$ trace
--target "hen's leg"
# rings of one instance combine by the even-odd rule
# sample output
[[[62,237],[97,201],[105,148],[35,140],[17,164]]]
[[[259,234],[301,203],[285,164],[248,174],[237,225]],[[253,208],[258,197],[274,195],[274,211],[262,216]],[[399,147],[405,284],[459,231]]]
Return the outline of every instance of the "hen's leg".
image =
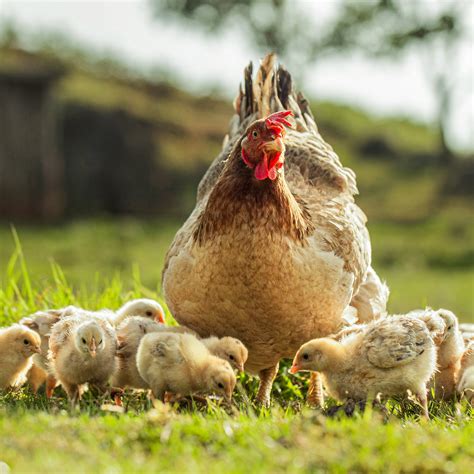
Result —
[[[309,405],[315,407],[322,407],[324,404],[324,394],[321,375],[317,372],[311,372],[310,377],[309,386],[306,400]]]
[[[53,392],[57,384],[57,381],[55,377],[51,375],[48,375],[46,382],[46,394],[47,398],[51,398],[53,394]]]
[[[376,319],[385,313],[387,303],[389,296],[389,289],[386,284],[382,282],[372,267],[369,267],[365,280],[360,286],[357,292],[351,300],[350,305],[357,310],[358,322],[367,322]]]
[[[28,380],[35,395],[36,394],[40,386],[46,381],[47,375],[45,371],[41,368],[34,364],[33,364],[27,375]]]
[[[257,403],[263,406],[268,407],[270,404],[270,395],[273,382],[278,372],[279,366],[279,362],[275,366],[265,369],[259,372],[260,382],[258,393],[256,399]]]

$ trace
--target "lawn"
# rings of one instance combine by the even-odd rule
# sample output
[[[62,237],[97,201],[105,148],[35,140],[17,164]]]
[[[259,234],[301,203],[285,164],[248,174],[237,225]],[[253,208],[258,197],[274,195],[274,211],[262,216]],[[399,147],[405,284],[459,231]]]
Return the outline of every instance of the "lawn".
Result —
[[[240,377],[233,407],[224,407],[212,399],[207,406],[177,407],[152,406],[143,394],[126,394],[123,412],[111,411],[110,401],[86,395],[79,411],[70,411],[61,389],[50,402],[42,395],[35,397],[25,388],[18,392],[0,395],[0,460],[7,463],[14,472],[108,472],[112,473],[139,472],[227,472],[231,473],[258,472],[469,472],[474,457],[472,409],[463,402],[430,403],[431,422],[419,421],[419,408],[411,403],[390,401],[386,413],[371,408],[350,418],[343,416],[329,418],[320,411],[305,407],[306,375],[289,376],[285,363],[274,386],[274,403],[271,410],[259,410],[251,402],[256,390],[256,381],[246,376]],[[0,325],[7,324],[38,308],[63,306],[72,303],[92,308],[117,307],[128,298],[144,296],[160,299],[159,282],[164,253],[178,225],[176,221],[123,219],[77,221],[55,226],[17,226],[18,241],[7,224],[0,227]],[[427,304],[453,308],[465,322],[473,319],[472,265],[454,265],[470,252],[470,237],[463,233],[452,233],[447,223],[435,221],[405,228],[382,224],[372,226],[375,264],[392,289],[391,311],[402,311]],[[425,234],[431,236],[420,242],[417,236]],[[442,260],[432,258],[444,254]]]

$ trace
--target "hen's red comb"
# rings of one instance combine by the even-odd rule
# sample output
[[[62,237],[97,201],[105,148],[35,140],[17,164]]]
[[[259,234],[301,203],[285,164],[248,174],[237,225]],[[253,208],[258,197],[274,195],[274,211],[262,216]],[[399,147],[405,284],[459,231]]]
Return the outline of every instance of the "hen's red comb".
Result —
[[[270,115],[265,119],[266,126],[277,134],[281,134],[285,128],[282,126],[292,127],[292,124],[284,118],[294,114],[289,110],[284,110],[286,111],[277,112]]]

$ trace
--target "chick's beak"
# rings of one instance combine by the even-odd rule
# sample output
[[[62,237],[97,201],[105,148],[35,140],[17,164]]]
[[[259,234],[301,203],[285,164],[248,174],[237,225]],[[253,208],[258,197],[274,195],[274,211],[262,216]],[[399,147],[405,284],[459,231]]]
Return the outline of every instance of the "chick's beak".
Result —
[[[156,322],[163,324],[165,323],[165,315],[163,310],[161,309],[159,310],[158,310],[154,318]]]
[[[89,347],[90,354],[92,357],[96,357],[96,348],[97,350],[96,342],[94,337],[93,336]]]
[[[41,352],[41,347],[39,346],[33,346],[33,351],[36,353],[40,354]]]
[[[244,372],[244,363],[239,363],[237,366],[237,367],[239,371],[240,372]]]
[[[293,363],[290,369],[289,368],[289,373],[294,374],[298,372],[301,368],[298,363],[297,358],[296,356],[295,359],[294,358]]]
[[[230,387],[229,386],[226,390],[225,397],[226,401],[230,403],[232,401],[232,397],[233,389]]]

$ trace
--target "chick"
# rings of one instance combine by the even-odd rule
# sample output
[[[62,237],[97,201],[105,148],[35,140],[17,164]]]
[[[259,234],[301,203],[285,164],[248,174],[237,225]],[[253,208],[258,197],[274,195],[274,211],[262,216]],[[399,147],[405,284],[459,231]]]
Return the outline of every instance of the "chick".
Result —
[[[140,342],[137,354],[137,365],[139,373],[150,387],[154,396],[164,401],[165,392],[171,392],[177,395],[185,396],[201,392],[214,392],[224,395],[227,400],[231,400],[236,381],[235,375],[229,363],[211,354],[204,344],[195,337],[189,334],[181,334],[157,332],[145,335]]]
[[[117,338],[118,342],[115,372],[111,381],[112,386],[123,388],[128,387],[140,389],[148,388],[147,383],[143,380],[138,371],[136,363],[136,355],[139,344],[143,336],[151,332],[159,331],[164,326],[148,318],[133,316],[125,319],[117,328]]]
[[[290,372],[295,373],[301,370],[322,372],[324,384],[330,395],[339,400],[351,399],[356,401],[365,400],[368,396],[375,397],[380,393],[384,396],[405,395],[408,389],[417,396],[423,408],[424,415],[428,418],[426,390],[426,385],[436,369],[436,349],[430,332],[424,322],[413,316],[392,316],[369,323],[360,331],[343,338],[339,341],[331,338],[314,339],[303,345],[296,354]],[[432,314],[432,318],[438,317]]]
[[[8,387],[17,387],[22,385],[26,379],[26,374],[31,366],[32,362],[32,356],[41,352],[41,340],[38,334],[25,326],[19,324],[15,324],[9,327],[0,329],[0,389],[4,389]]]
[[[165,313],[161,305],[157,302],[151,299],[137,299],[128,302],[122,306],[118,311],[117,309],[113,322],[116,327],[117,327],[127,318],[131,316],[139,316],[152,319],[160,323],[165,323]]]
[[[27,375],[27,378],[35,394],[42,384],[46,381],[46,393],[47,397],[51,397],[57,380],[48,372],[48,361],[49,339],[52,326],[59,320],[63,313],[63,310],[47,310],[45,311],[39,311],[31,315],[20,320],[20,323],[28,327],[39,335],[41,339],[41,353],[33,355],[33,364]]]
[[[458,393],[463,396],[468,400],[470,404],[474,406],[474,341],[471,341],[468,345],[464,352],[463,356],[461,360],[461,365],[459,375],[459,379],[457,387]]]
[[[218,338],[213,336],[208,338],[202,339],[201,341],[208,349],[212,354],[229,362],[231,366],[241,372],[244,372],[244,365],[248,357],[248,350],[240,340],[232,337],[228,337]]]
[[[117,343],[114,329],[105,319],[79,310],[74,314],[63,318],[53,326],[50,337],[48,358],[52,372],[64,388],[72,404],[80,399],[82,386],[86,383],[93,384],[103,389],[114,372]]]
[[[465,347],[463,338],[459,328],[457,317],[451,311],[444,309],[433,311],[445,322],[445,329],[440,340],[436,340],[437,350],[437,366],[438,370],[434,375],[433,379],[430,381],[429,388],[434,388],[434,397],[437,399],[450,399],[456,395],[456,384],[459,371],[461,367],[461,359],[464,353]]]

